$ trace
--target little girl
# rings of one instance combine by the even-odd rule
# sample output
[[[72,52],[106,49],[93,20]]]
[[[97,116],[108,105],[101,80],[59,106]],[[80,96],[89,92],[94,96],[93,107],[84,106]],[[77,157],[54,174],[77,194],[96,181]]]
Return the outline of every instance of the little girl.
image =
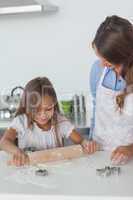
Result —
[[[15,117],[6,131],[1,140],[0,144],[0,148],[12,154],[13,156],[13,161],[14,165],[18,166],[30,163],[28,155],[24,151],[25,148],[34,148],[37,150],[41,150],[53,148],[58,147],[63,147],[63,138],[70,138],[74,143],[79,144],[83,144],[87,142],[79,135],[76,131],[73,126],[65,117],[61,115],[59,110],[59,106],[54,88],[50,81],[45,77],[41,78],[36,78],[28,82],[24,90],[20,104]],[[16,137],[18,140],[18,146],[15,145]],[[82,145],[86,147],[88,145]]]

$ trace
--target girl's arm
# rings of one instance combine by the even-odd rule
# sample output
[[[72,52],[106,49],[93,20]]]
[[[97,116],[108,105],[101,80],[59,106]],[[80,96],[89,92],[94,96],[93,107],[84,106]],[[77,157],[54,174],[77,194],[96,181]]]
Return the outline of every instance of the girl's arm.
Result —
[[[70,135],[70,139],[71,139],[73,143],[78,144],[82,144],[82,143],[84,139],[76,130],[75,131],[74,129]]]
[[[13,155],[12,159],[8,162],[8,164],[12,164],[17,166],[26,165],[24,164],[29,164],[29,156],[23,152],[24,151],[20,149],[16,146],[15,142],[17,133],[15,129],[9,128],[11,129],[6,130],[1,140],[0,141],[0,149],[1,149],[7,152],[12,154]]]
[[[0,141],[0,149],[12,154],[16,154],[17,153],[19,149],[16,145],[15,142],[17,134],[16,130],[11,128],[7,130],[6,130],[3,136]]]
[[[70,135],[70,139],[76,144],[80,144],[83,148],[86,153],[90,154],[94,153],[100,149],[99,143],[98,145],[95,141],[90,141],[84,138],[75,130],[74,129]]]

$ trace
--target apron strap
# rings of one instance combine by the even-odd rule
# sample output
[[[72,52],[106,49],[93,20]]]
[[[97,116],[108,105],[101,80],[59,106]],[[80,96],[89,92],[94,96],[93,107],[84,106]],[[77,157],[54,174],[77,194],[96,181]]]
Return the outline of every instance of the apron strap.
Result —
[[[107,71],[108,69],[109,71],[108,67],[105,67],[101,76],[98,86],[99,88],[101,86],[104,79],[105,75]]]

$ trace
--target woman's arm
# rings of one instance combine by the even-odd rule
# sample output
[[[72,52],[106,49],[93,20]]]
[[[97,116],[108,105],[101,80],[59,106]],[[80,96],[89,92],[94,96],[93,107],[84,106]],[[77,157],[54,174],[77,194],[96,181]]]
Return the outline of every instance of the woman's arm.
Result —
[[[116,165],[121,164],[126,164],[132,157],[133,159],[133,144],[129,144],[131,145],[124,146],[120,146],[113,151],[111,157],[112,163],[114,164],[118,164]]]
[[[14,154],[18,151],[19,148],[17,147],[15,143],[16,137],[17,134],[15,129],[9,128],[11,129],[7,129],[4,134],[0,141],[0,149],[1,149],[9,153]]]

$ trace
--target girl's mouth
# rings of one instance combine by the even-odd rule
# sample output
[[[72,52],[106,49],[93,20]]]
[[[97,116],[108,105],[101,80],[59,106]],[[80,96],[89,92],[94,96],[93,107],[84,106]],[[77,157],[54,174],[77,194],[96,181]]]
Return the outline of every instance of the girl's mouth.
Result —
[[[37,118],[34,120],[40,124],[45,124],[50,120],[47,118]]]

